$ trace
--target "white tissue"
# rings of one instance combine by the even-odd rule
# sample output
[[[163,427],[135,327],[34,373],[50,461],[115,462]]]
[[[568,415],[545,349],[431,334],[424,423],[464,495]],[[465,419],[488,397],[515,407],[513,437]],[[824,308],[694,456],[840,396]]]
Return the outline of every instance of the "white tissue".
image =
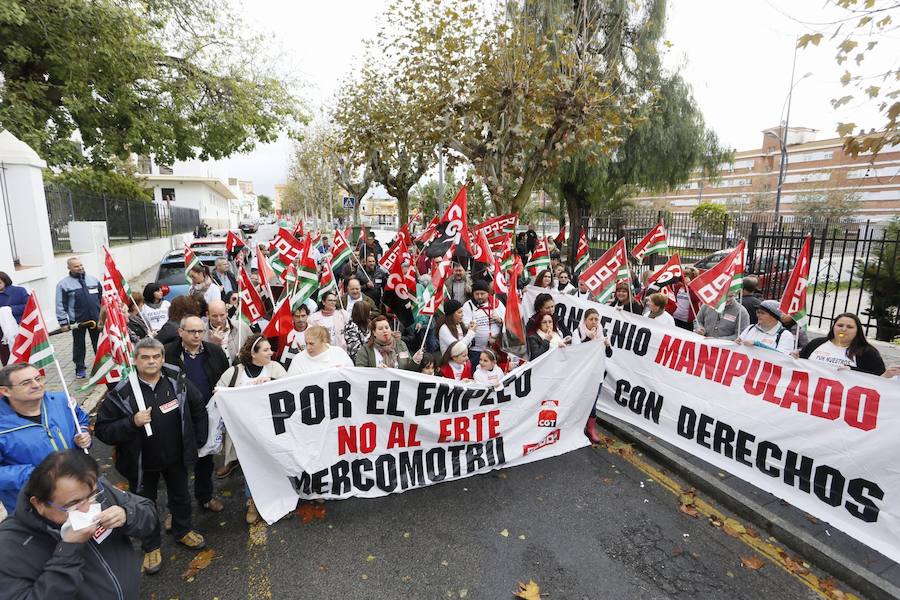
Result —
[[[73,530],[77,531],[91,526],[95,524],[101,511],[101,507],[99,503],[92,503],[86,513],[79,510],[73,510],[68,513],[68,522]]]

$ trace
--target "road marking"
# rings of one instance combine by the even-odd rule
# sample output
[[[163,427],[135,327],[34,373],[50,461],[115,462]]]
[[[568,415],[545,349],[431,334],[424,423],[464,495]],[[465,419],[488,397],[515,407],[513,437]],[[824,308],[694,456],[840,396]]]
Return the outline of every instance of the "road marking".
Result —
[[[732,531],[728,535],[736,538],[803,583],[820,596],[828,600],[839,598],[846,600],[861,600],[856,595],[841,591],[836,587],[834,578],[820,578],[804,567],[801,562],[791,559],[784,548],[760,537],[753,528],[741,523],[743,531]],[[637,454],[632,446],[612,435],[600,434],[601,442],[594,447],[605,447],[608,452],[620,456],[647,475],[654,481],[680,499],[687,491],[677,481],[652,465]],[[720,523],[726,523],[726,518],[713,505],[698,497],[692,497],[691,506],[704,518],[711,521],[716,520]],[[717,528],[724,530],[723,526]]]
[[[249,526],[247,545],[248,566],[247,573],[248,600],[272,599],[272,595],[269,574],[269,566],[267,558],[267,524],[261,520]]]

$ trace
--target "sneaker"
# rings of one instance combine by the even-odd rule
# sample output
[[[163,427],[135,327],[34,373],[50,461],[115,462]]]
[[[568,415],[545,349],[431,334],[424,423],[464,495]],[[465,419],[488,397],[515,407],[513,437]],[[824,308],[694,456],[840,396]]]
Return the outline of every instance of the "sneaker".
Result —
[[[202,505],[204,509],[214,513],[218,513],[224,511],[224,503],[216,498],[212,498],[207,502]]]
[[[172,516],[170,512],[165,518],[164,521],[164,529],[167,533],[171,532],[172,528]]]
[[[177,542],[191,549],[200,549],[204,548],[206,544],[205,539],[202,535],[195,531],[190,531],[176,541]]]
[[[260,516],[255,505],[255,503],[252,498],[247,500],[247,510],[245,520],[247,524],[254,524],[258,522],[260,518]]]
[[[217,478],[222,479],[227,477],[238,467],[239,463],[235,460],[224,464],[223,466],[216,470],[215,474]]]
[[[142,566],[142,573],[150,575],[155,574],[160,571],[162,564],[161,553],[160,549],[155,549],[144,554]]]
[[[76,376],[75,374],[76,379],[83,379],[87,377],[86,371],[87,370],[83,368],[81,369],[76,369]]]

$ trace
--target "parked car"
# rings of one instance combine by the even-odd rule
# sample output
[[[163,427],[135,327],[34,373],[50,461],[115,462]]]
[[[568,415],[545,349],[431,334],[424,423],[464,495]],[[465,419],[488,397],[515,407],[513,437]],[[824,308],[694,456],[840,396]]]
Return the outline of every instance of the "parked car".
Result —
[[[207,237],[193,240],[188,246],[197,254],[206,254],[220,256],[225,256],[227,252],[226,248],[227,244],[227,239],[220,237]]]
[[[160,262],[156,279],[156,283],[169,287],[164,299],[171,301],[175,297],[187,294],[190,286],[185,274],[184,255],[183,250],[174,250],[167,253]],[[198,259],[212,271],[214,269],[216,260],[222,256],[221,254],[205,254],[197,252]]]
[[[252,233],[256,233],[258,230],[258,224],[256,220],[249,219],[241,221],[239,225],[239,229],[243,232],[248,234]]]
[[[751,263],[745,264],[745,275],[752,275],[759,279],[759,290],[765,298],[780,298],[786,285],[795,262],[795,258],[792,254],[784,252],[768,252],[763,250],[754,257]],[[717,251],[697,261],[693,266],[702,273],[714,266],[735,249],[729,248]]]

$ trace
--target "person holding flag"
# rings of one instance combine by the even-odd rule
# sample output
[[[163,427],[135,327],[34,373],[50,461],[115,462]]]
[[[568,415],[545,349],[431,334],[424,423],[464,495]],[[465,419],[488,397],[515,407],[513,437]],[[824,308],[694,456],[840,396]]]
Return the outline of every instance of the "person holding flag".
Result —
[[[474,335],[469,348],[469,360],[472,365],[478,365],[482,351],[493,348],[495,341],[499,339],[505,316],[505,307],[496,297],[490,294],[488,283],[482,280],[477,280],[473,285],[473,298],[463,303],[463,313],[462,322],[467,323],[475,323]]]
[[[53,451],[77,448],[88,449],[91,445],[91,436],[88,432],[89,418],[79,406],[74,406],[74,414],[78,421],[76,425],[65,393],[45,391],[45,378],[35,366],[26,362],[19,362],[0,368],[0,501],[10,515],[14,512],[18,495],[36,466]]]

